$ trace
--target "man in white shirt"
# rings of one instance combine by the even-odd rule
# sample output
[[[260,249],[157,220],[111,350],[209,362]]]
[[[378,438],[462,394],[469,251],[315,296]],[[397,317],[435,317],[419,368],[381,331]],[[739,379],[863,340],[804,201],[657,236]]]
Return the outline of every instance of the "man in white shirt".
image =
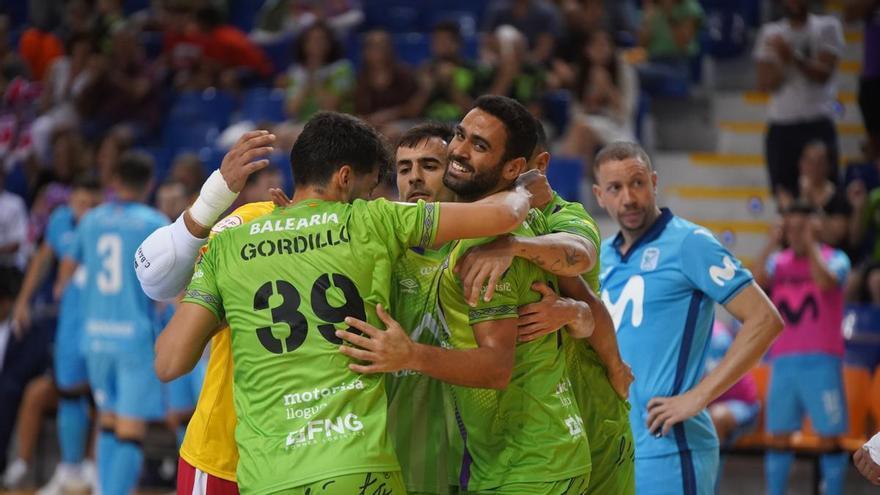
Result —
[[[18,195],[4,190],[5,180],[4,172],[0,170],[0,266],[13,267],[23,270],[25,263],[25,249],[27,234],[27,228],[28,216],[24,201]]]
[[[831,166],[829,173],[833,181],[838,181],[838,142],[833,119],[836,94],[834,74],[844,43],[842,26],[837,18],[808,13],[808,0],[784,0],[785,16],[782,20],[762,25],[753,55],[757,63],[758,89],[772,93],[768,108],[768,127],[765,139],[765,152],[772,193],[777,194],[783,189],[798,197],[798,160],[804,145],[813,140],[822,140],[828,148]]]

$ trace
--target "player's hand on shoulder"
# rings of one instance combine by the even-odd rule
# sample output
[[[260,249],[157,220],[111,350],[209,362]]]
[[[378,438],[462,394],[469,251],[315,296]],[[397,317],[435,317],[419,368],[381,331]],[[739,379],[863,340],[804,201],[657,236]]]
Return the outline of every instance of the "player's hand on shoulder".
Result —
[[[364,321],[351,317],[345,318],[345,323],[362,332],[360,335],[351,331],[337,330],[335,335],[352,345],[343,344],[339,347],[340,352],[358,361],[366,362],[367,364],[352,363],[348,367],[355,372],[368,374],[399,371],[409,367],[409,361],[413,355],[414,343],[396,320],[391,317],[380,304],[376,308],[378,317],[385,323],[386,329],[382,330]]]
[[[631,367],[621,360],[618,365],[610,368],[606,371],[607,376],[612,387],[620,398],[624,400],[627,400],[629,396],[629,389],[635,378],[633,373]]]
[[[229,189],[236,193],[240,192],[251,174],[268,166],[269,162],[266,158],[273,150],[273,144],[275,140],[275,135],[265,130],[256,130],[244,134],[224,157],[220,166],[220,171]]]
[[[553,199],[553,191],[545,175],[537,170],[530,170],[520,175],[517,179],[515,185],[518,188],[523,188],[531,194],[530,201],[531,208],[542,208],[548,204]]]
[[[469,249],[465,255],[456,265],[454,270],[462,282],[465,299],[471,307],[476,306],[485,286],[485,292],[483,296],[485,302],[491,301],[498,283],[511,265],[514,257],[513,250],[514,237],[510,236],[500,236],[491,242]]]
[[[270,196],[275,206],[280,207],[285,207],[289,206],[293,201],[286,195],[282,189],[278,188],[270,188],[269,191]]]
[[[695,416],[706,407],[706,403],[696,396],[692,390],[679,395],[670,397],[655,397],[648,402],[648,415],[647,424],[649,432],[657,436],[664,436],[669,433],[673,426]]]

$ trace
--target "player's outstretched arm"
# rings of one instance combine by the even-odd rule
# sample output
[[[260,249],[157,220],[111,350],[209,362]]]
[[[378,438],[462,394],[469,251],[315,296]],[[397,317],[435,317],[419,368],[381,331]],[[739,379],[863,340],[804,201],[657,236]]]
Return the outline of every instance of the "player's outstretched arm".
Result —
[[[434,248],[453,240],[497,236],[514,230],[526,219],[529,209],[546,204],[552,197],[552,192],[545,176],[536,170],[532,170],[523,174],[519,177],[513,190],[500,192],[473,203],[440,203],[440,213]]]
[[[573,277],[589,271],[595,264],[598,257],[595,245],[581,236],[564,232],[558,232],[534,237],[502,236],[491,242],[470,249],[461,262],[457,264],[456,271],[463,283],[465,299],[474,304],[483,287],[487,288],[484,295],[485,301],[491,301],[497,282],[507,270],[515,257],[526,259],[546,271],[560,277]]]
[[[172,318],[160,334],[155,345],[155,360],[154,364],[157,375],[164,383],[179,377],[191,371],[199,360],[208,342],[220,327],[217,317],[213,312],[198,304],[184,302],[179,305]]]
[[[376,312],[386,326],[386,330],[381,330],[363,321],[347,317],[345,323],[362,331],[364,336],[345,331],[337,331],[336,335],[352,344],[340,346],[340,352],[368,364],[351,364],[350,369],[360,373],[381,373],[410,369],[454,385],[478,388],[505,389],[509,382],[513,371],[516,340],[517,320],[513,318],[479,323],[472,326],[478,347],[473,349],[447,349],[436,346],[415,343],[393,318],[379,305]]]
[[[724,306],[735,317],[742,322],[742,327],[728,351],[717,367],[703,378],[694,388],[680,395],[672,397],[662,397],[651,399],[648,404],[648,425],[651,432],[666,434],[676,424],[694,416],[706,407],[709,403],[731,387],[761,359],[783,328],[783,322],[779,314],[764,292],[754,282],[743,289]]]
[[[256,130],[243,135],[224,157],[219,169],[214,171],[204,184],[196,201],[172,224],[159,228],[144,240],[135,253],[135,266],[137,276],[145,293],[154,300],[169,301],[175,298],[185,287],[192,275],[194,264],[200,248],[204,245],[215,222],[233,203],[246,182],[248,176],[270,164],[265,156],[272,152],[275,136],[264,130]]]

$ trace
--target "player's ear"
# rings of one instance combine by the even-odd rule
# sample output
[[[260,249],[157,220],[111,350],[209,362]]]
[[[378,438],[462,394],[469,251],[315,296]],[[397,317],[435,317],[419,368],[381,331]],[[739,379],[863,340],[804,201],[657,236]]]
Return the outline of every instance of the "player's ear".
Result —
[[[524,173],[527,169],[527,162],[525,158],[520,157],[509,161],[503,165],[502,178],[507,182],[514,182],[520,174]]]
[[[656,194],[658,181],[658,176],[657,172],[652,170],[651,173],[651,179],[654,190]]]
[[[336,175],[336,180],[339,187],[344,190],[348,189],[353,179],[353,171],[351,167],[347,164],[341,166],[335,175]]]
[[[596,184],[592,184],[592,191],[600,207],[605,208],[605,206],[602,197],[602,191],[600,187]]]
[[[534,161],[535,168],[545,175],[549,164],[550,158],[550,152],[544,151],[537,156]]]

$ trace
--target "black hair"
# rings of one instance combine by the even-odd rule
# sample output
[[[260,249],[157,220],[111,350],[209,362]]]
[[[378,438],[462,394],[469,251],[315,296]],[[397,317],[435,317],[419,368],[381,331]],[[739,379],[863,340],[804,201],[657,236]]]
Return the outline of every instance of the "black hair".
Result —
[[[594,41],[596,37],[602,34],[606,35],[609,39],[612,45],[612,52],[614,49],[614,40],[610,33],[604,30],[595,30],[588,33],[584,39],[579,56],[580,61],[576,76],[575,88],[574,86],[576,100],[580,102],[590,83],[590,75],[593,63],[584,53],[588,45]],[[620,61],[614,52],[609,61],[604,66],[610,76],[612,84],[617,88],[619,85],[618,78]]]
[[[297,38],[294,43],[294,59],[300,64],[306,64],[306,52],[305,48],[307,36],[314,30],[320,30],[324,32],[329,42],[328,52],[323,62],[325,65],[337,61],[343,57],[343,46],[332,29],[326,22],[320,21],[316,21],[304,30]]]
[[[446,19],[438,22],[433,26],[432,33],[444,32],[452,35],[457,41],[461,42],[462,36],[458,23],[452,20]]]
[[[494,95],[485,95],[478,98],[474,103],[474,107],[492,115],[503,123],[507,132],[507,137],[502,163],[518,158],[529,159],[534,149],[537,138],[534,123],[534,118],[523,105],[513,99],[507,97]]]
[[[817,213],[817,209],[813,205],[806,201],[802,199],[796,199],[790,204],[786,207],[781,209],[783,215],[789,214],[793,214],[810,215]]]
[[[294,144],[290,154],[290,162],[295,183],[299,186],[306,185],[324,185],[341,166],[348,165],[358,174],[372,173],[378,165],[381,173],[390,167],[391,156],[381,135],[371,126],[365,122],[352,116],[335,112],[324,111],[318,113],[308,121]]]
[[[213,29],[224,23],[224,16],[221,10],[213,6],[208,5],[197,9],[195,16],[198,23],[209,29]]]
[[[76,177],[72,184],[72,189],[83,189],[89,192],[98,193],[102,192],[102,186],[98,177],[91,173],[87,173]]]
[[[536,142],[532,152],[530,156],[534,157],[538,153],[549,151],[548,140],[544,126],[539,119],[535,118],[534,121],[536,138]]]
[[[399,138],[395,148],[405,147],[410,148],[417,146],[420,143],[432,138],[438,138],[449,144],[454,134],[453,130],[449,125],[433,122],[427,122],[415,126],[411,128]]]
[[[593,161],[592,170],[594,178],[600,167],[603,163],[611,161],[621,161],[635,158],[642,162],[647,166],[649,170],[653,170],[653,166],[649,156],[639,144],[633,142],[621,141],[615,141],[601,148]]]
[[[154,159],[149,154],[138,151],[127,151],[121,155],[115,170],[116,177],[125,188],[140,192],[144,192],[149,185],[154,173]]]

